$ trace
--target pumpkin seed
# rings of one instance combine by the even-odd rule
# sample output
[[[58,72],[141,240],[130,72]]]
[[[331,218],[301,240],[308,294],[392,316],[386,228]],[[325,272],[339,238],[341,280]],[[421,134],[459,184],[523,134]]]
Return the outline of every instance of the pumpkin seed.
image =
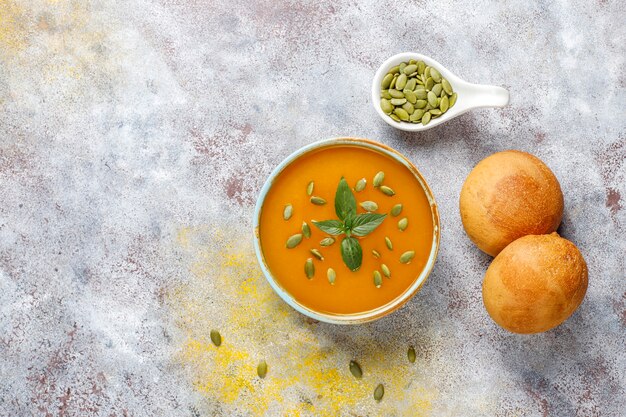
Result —
[[[426,66],[424,72],[424,74],[427,78],[430,77],[431,66],[430,68],[430,66]]]
[[[426,100],[427,98],[427,90],[423,89],[417,89],[415,92],[416,97],[418,100]]]
[[[327,272],[327,276],[328,280],[331,285],[334,285],[336,278],[336,273],[333,268],[328,268]]]
[[[397,75],[394,75],[394,77],[391,82],[389,86],[389,89],[394,89],[395,87],[396,82],[397,78]]]
[[[440,83],[436,83],[431,90],[436,96],[440,96],[442,91],[442,86]]]
[[[380,187],[380,191],[384,193],[384,194],[388,196],[392,196],[395,195],[395,191],[391,188],[383,185],[383,186]]]
[[[294,234],[287,239],[286,246],[288,249],[292,249],[299,245],[303,239],[303,235],[301,234]]]
[[[411,65],[408,65],[404,68],[403,73],[407,75],[411,74],[417,70],[417,65],[413,64],[409,64]]]
[[[406,121],[409,120],[409,115],[404,109],[400,108],[395,108],[393,112],[400,118],[400,120]],[[403,99],[403,100],[407,101],[404,99]]]
[[[405,217],[398,221],[398,227],[400,231],[405,231],[408,226],[408,218]]]
[[[389,250],[393,250],[393,246],[392,242],[389,237],[385,237],[385,241],[386,245]]]
[[[310,253],[314,255],[318,260],[323,261],[324,259],[323,255],[321,253],[318,249],[310,249]]]
[[[359,364],[355,361],[351,360],[349,364],[349,369],[351,373],[354,377],[358,379],[362,378],[363,373],[361,368]]]
[[[438,109],[432,109],[429,111],[432,116],[440,116],[442,113],[442,111]]]
[[[429,91],[428,94],[428,103],[433,107],[437,107],[437,96],[431,91]]]
[[[314,196],[312,196],[309,201],[315,205],[322,205],[326,204],[326,200],[320,197]]]
[[[407,65],[405,62],[401,62],[403,63],[399,64],[399,72],[402,73],[404,69]]]
[[[452,95],[453,91],[452,87],[448,80],[444,78],[442,78],[441,83],[443,89],[448,95]]]
[[[428,104],[426,100],[420,99],[419,98],[416,102],[414,107],[418,109],[422,109],[426,107],[427,103]]]
[[[429,112],[425,112],[423,116],[421,121],[423,125],[426,125],[430,122],[431,118],[431,114]]]
[[[384,98],[389,100],[393,97],[390,95],[388,90],[382,90],[381,93],[381,98]]]
[[[385,277],[390,278],[391,276],[391,272],[387,265],[385,264],[381,264],[381,269]]]
[[[405,73],[401,73],[396,81],[395,88],[398,90],[403,90],[407,83],[408,79],[407,75]]]
[[[402,105],[402,109],[404,109],[410,116],[415,111],[414,106],[408,101]]]
[[[404,94],[400,91],[395,89],[389,89],[388,92],[390,94],[392,98],[404,98]]]
[[[404,92],[405,97],[409,103],[414,104],[416,103],[417,97],[415,93],[413,91],[405,89]]]
[[[390,100],[390,104],[394,106],[399,106],[407,102],[408,101],[404,98],[394,98]]]
[[[416,64],[418,67],[417,71],[420,73],[423,73],[426,66],[426,64],[421,60],[416,63]]]
[[[437,69],[431,67],[430,70],[430,75],[433,79],[434,81],[438,83],[441,82],[441,75]]]
[[[260,361],[257,367],[257,373],[260,378],[265,378],[268,368],[267,364],[265,360],[261,360],[263,361]]]
[[[393,113],[389,115],[391,119],[392,119],[397,122],[401,122],[400,118]]]
[[[383,384],[378,384],[374,391],[374,399],[377,401],[381,401],[384,395],[384,388]]]
[[[373,281],[376,288],[380,288],[382,284],[382,277],[379,271],[375,270],[373,273]]]
[[[383,171],[380,171],[374,176],[373,181],[373,186],[376,187],[380,187],[382,184],[384,180],[385,175]]]
[[[421,109],[416,109],[410,117],[410,121],[414,122],[418,122],[421,121],[422,115],[423,117],[424,111]]]
[[[314,181],[310,181],[307,186],[307,187],[306,191],[308,196],[311,196],[313,192],[314,186]]]
[[[362,178],[356,182],[355,191],[360,192],[364,190],[366,186],[366,179],[364,178]]]
[[[373,256],[378,259],[379,257],[380,259],[381,255],[377,250],[373,249],[372,252]]]
[[[392,112],[394,108],[393,104],[388,100],[384,98],[380,101],[381,110],[382,109],[384,113],[388,114]],[[391,100],[395,100],[397,99],[393,99]]]
[[[332,245],[335,241],[335,239],[331,237],[326,237],[320,241],[320,245],[324,247],[326,247]]]
[[[283,215],[284,220],[288,220],[292,217],[293,211],[293,207],[291,204],[287,204],[284,208]]]
[[[443,96],[445,97],[442,97],[439,105],[441,112],[444,113],[448,110],[449,106],[449,100],[447,96]]]
[[[308,258],[305,263],[304,270],[306,277],[309,279],[313,278],[313,277],[315,273],[315,267],[312,258]]]
[[[410,90],[410,91],[414,90],[417,84],[417,80],[414,78],[410,78],[407,82],[406,87],[405,85],[405,90]]]
[[[399,204],[394,205],[391,210],[391,215],[395,217],[399,215],[402,211],[403,207],[403,205],[399,203]]]
[[[455,92],[450,96],[449,103],[449,108],[451,108],[453,107],[457,100],[457,93]]]
[[[403,264],[407,264],[411,262],[415,255],[415,251],[410,250],[412,251],[407,251],[403,253],[400,257],[400,262]]]
[[[211,340],[213,344],[217,347],[218,347],[221,345],[222,341],[220,333],[216,330],[211,330],[210,335]]]
[[[399,71],[399,66],[395,66],[393,67],[389,70],[390,75],[391,74],[395,74],[399,73],[400,69]]]
[[[387,74],[386,74],[381,83],[382,90],[383,89],[388,89],[391,82],[393,78],[393,74],[389,73]]]
[[[310,238],[311,234],[311,230],[309,225],[305,222],[307,221],[303,221],[301,228],[302,229],[302,233],[306,238]]]
[[[359,204],[365,210],[369,212],[373,212],[377,210],[378,210],[378,204],[372,201],[365,201]]]
[[[434,83],[433,79],[429,77],[426,81],[425,84],[426,89],[430,91],[433,87],[435,83]]]
[[[416,354],[415,350],[412,346],[408,348],[407,355],[408,359],[410,363],[414,363],[416,359]]]

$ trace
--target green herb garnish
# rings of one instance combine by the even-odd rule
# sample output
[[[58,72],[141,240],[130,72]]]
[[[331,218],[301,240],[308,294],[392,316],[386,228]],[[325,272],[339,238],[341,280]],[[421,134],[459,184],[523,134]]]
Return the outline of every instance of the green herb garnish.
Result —
[[[338,185],[335,197],[335,210],[339,219],[335,219],[320,221],[313,221],[313,224],[322,231],[330,235],[336,236],[345,234],[340,246],[343,260],[350,270],[355,271],[359,269],[362,263],[362,249],[358,240],[354,236],[359,237],[363,237],[369,234],[377,228],[384,220],[387,215],[385,214],[370,213],[356,214],[357,205],[356,200],[346,180],[342,177]]]

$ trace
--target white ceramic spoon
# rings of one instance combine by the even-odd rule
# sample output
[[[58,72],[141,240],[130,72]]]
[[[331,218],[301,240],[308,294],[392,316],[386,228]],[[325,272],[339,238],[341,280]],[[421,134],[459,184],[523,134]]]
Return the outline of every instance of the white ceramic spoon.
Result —
[[[439,125],[472,109],[484,107],[505,107],[509,101],[509,91],[501,87],[469,83],[459,78],[435,60],[427,56],[418,53],[406,52],[392,56],[383,63],[375,74],[372,85],[372,104],[382,119],[390,125],[404,131],[414,132],[426,130]],[[407,62],[412,59],[422,61],[438,70],[444,78],[448,79],[453,89],[457,94],[457,100],[454,106],[437,118],[433,119],[425,126],[420,123],[396,122],[383,112],[380,106],[381,99],[380,95],[382,79],[391,68],[403,62]]]

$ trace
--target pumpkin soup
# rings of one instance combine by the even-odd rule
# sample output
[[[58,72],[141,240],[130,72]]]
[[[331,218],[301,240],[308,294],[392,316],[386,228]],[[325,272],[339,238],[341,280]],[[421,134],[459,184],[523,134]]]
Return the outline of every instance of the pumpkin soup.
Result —
[[[431,205],[422,186],[409,169],[389,156],[370,148],[344,144],[336,144],[313,150],[298,157],[276,176],[264,200],[261,211],[258,231],[261,251],[265,262],[275,279],[298,303],[314,311],[329,314],[351,314],[371,311],[391,302],[400,296],[413,284],[427,264],[433,245],[433,217]]]

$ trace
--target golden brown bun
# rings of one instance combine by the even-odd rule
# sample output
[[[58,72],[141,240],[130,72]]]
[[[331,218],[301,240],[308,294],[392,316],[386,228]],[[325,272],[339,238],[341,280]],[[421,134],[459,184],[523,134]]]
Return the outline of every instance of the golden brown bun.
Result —
[[[496,153],[479,162],[468,176],[462,188],[460,199],[460,208],[461,218],[466,232],[472,241],[483,251],[490,255],[495,256],[510,243],[520,237],[531,234],[544,234],[556,231],[561,221],[563,209],[563,196],[558,181],[550,169],[538,157],[519,151],[506,151]]]
[[[546,331],[564,322],[580,305],[586,292],[588,281],[588,273],[586,264],[580,252],[572,242],[562,238],[556,232],[549,235],[531,235],[520,238],[509,245],[495,258],[486,273],[483,283],[483,302],[489,314],[496,323],[513,333],[536,333]]]

